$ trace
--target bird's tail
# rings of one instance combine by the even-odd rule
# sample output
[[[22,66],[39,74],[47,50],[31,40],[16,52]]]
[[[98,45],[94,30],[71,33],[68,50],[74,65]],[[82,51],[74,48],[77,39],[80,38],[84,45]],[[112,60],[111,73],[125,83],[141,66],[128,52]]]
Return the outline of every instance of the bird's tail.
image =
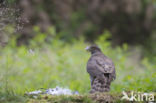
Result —
[[[90,93],[99,92],[108,92],[110,89],[110,83],[109,79],[107,75],[103,75],[105,76],[101,78],[97,77],[94,79],[91,89]]]

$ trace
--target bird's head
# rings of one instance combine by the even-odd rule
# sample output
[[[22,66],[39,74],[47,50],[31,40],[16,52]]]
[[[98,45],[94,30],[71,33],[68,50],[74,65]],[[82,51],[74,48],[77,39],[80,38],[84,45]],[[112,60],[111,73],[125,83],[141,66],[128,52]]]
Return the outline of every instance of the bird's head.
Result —
[[[85,49],[89,52],[91,52],[91,54],[98,53],[96,52],[101,52],[101,49],[96,45],[90,45],[92,46],[87,46]]]

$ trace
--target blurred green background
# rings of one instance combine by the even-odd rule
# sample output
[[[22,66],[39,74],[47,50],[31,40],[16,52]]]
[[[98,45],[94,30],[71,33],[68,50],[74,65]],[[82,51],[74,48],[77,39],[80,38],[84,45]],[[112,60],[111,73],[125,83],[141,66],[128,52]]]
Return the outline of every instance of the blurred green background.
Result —
[[[28,91],[36,90],[42,88],[52,88],[58,86],[70,88],[75,91],[76,90],[83,94],[88,93],[90,89],[90,85],[89,76],[86,71],[86,64],[90,54],[86,52],[84,48],[92,43],[96,43],[102,49],[103,53],[109,57],[114,61],[116,69],[117,77],[111,86],[111,92],[131,91],[156,92],[156,14],[156,2],[153,0],[122,0],[118,1],[114,0],[64,0],[11,0],[1,1],[0,2],[0,68],[0,96],[0,100],[4,99],[5,95],[12,94],[18,95],[23,94]]]

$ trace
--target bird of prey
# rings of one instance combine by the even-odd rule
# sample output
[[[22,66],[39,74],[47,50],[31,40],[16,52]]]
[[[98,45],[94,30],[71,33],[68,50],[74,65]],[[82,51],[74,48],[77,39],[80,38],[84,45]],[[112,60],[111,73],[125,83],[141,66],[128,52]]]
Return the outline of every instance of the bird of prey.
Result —
[[[103,54],[100,48],[96,45],[91,45],[93,46],[85,47],[87,48],[85,49],[91,53],[91,56],[89,60],[88,59],[87,68],[87,72],[89,73],[91,82],[91,89],[90,93],[99,92],[108,92],[110,89],[110,85],[111,83],[116,77],[115,67],[111,59],[110,59]]]

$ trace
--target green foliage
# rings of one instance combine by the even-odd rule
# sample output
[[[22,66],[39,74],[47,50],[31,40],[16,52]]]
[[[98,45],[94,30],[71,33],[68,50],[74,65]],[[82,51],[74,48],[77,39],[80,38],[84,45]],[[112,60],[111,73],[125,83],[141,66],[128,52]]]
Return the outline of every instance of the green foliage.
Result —
[[[7,3],[12,4],[18,1],[16,0],[6,0]]]
[[[45,36],[41,32],[41,34],[34,38],[29,46],[19,46],[21,47],[16,46],[15,38],[12,39],[8,45],[0,51],[0,63],[1,61],[0,70],[0,93],[4,94],[8,91],[12,91],[16,94],[23,94],[28,91],[36,90],[42,88],[52,88],[58,86],[67,87],[73,90],[76,90],[83,94],[88,93],[90,89],[90,83],[89,76],[86,71],[86,65],[87,61],[90,56],[90,54],[86,52],[84,48],[89,44],[85,43],[83,39],[79,40],[73,40],[72,44],[67,44],[56,38],[53,38],[49,44],[44,43]],[[156,75],[156,65],[149,62],[148,58],[145,58],[142,60],[140,68],[137,68],[136,65],[128,66],[127,63],[131,62],[128,58],[129,54],[128,50],[128,46],[129,45],[125,44],[121,47],[111,48],[111,43],[106,40],[109,38],[109,32],[105,32],[96,42],[100,47],[105,55],[109,56],[114,61],[116,68],[116,72],[117,76],[116,80],[112,83],[111,88],[111,92],[120,92],[124,90],[129,91],[133,90],[136,91],[143,91],[147,92],[156,91],[156,79],[155,81]],[[35,31],[38,32],[38,28],[34,28]],[[0,97],[0,102],[2,99]]]

